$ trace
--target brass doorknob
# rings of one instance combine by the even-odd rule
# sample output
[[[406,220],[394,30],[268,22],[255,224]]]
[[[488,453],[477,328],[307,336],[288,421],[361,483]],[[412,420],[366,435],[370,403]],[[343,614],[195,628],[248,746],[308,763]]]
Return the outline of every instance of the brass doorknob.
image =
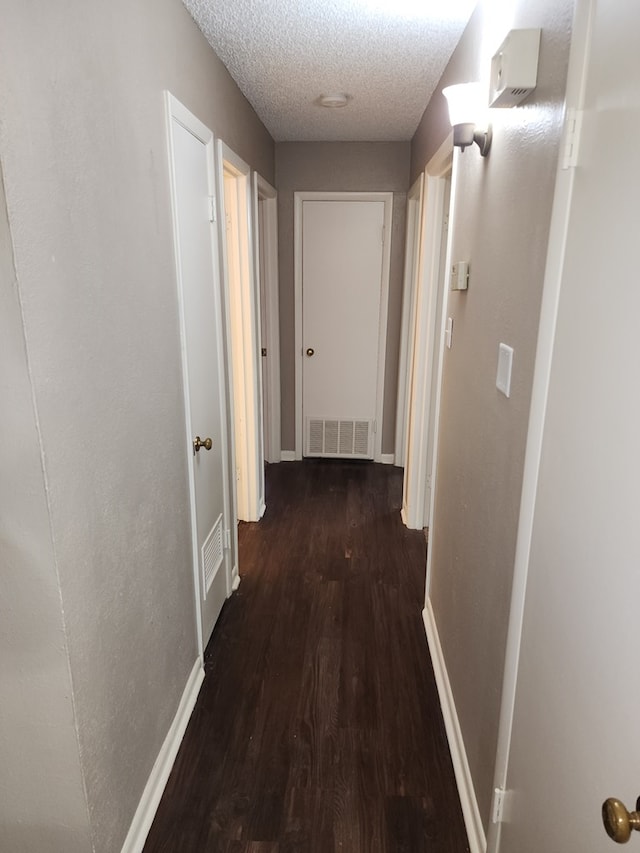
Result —
[[[211,450],[213,442],[211,438],[207,438],[202,441],[197,435],[193,442],[193,450],[194,454],[198,452],[203,446],[206,451]]]
[[[602,804],[602,818],[605,829],[610,838],[619,843],[624,843],[628,841],[632,830],[636,830],[640,831],[640,797],[636,803],[636,811],[629,812],[621,801],[615,798],[609,798]]]
[[[314,351],[315,352],[313,348],[307,348],[306,353],[306,355],[310,357],[314,355]]]

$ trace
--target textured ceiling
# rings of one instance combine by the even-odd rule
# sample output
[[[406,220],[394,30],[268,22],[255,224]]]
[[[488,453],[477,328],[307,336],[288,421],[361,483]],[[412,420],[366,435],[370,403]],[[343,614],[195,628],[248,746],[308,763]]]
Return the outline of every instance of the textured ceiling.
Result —
[[[475,0],[182,0],[192,16],[276,141],[394,141],[411,139],[426,106],[475,5]],[[318,95],[344,91],[351,98],[346,108],[329,109],[316,105]]]

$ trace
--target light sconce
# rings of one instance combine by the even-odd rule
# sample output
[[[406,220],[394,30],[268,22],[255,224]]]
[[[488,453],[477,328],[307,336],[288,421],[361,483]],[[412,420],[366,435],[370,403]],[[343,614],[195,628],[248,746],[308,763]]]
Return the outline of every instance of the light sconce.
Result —
[[[483,90],[480,83],[465,83],[448,86],[442,89],[448,103],[450,122],[453,128],[453,144],[463,149],[475,142],[478,146],[483,157],[487,156],[491,147],[492,135],[491,127],[487,127],[485,131],[475,129],[482,111]]]

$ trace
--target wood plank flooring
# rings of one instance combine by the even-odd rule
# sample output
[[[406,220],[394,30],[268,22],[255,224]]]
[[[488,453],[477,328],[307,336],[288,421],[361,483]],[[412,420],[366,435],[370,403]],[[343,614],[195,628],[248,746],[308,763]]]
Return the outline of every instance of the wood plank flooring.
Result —
[[[267,467],[267,511],[261,523],[240,525],[240,587],[225,606],[206,653],[206,679],[145,847],[145,853],[460,853],[468,847],[421,617],[424,591],[425,541],[422,532],[406,531],[399,516],[403,472],[392,467],[369,463],[310,460]]]

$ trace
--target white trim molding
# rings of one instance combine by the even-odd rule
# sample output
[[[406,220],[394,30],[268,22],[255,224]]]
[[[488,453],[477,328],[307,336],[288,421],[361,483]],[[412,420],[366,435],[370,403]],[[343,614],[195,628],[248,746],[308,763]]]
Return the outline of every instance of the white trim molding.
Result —
[[[408,192],[407,201],[406,227],[401,329],[399,355],[395,437],[395,464],[399,467],[405,466],[411,373],[410,365],[413,348],[415,324],[414,301],[414,294],[417,289],[423,200],[424,173],[421,173]]]
[[[264,457],[267,462],[276,463],[280,461],[281,421],[280,356],[279,310],[278,233],[277,191],[259,173],[253,172],[254,194],[255,242],[255,268],[259,283],[261,324],[261,346],[267,349],[266,360],[262,361],[262,400],[264,412]]]
[[[302,459],[303,451],[303,408],[302,403],[303,381],[303,364],[302,259],[302,213],[304,201],[384,201],[384,234],[379,327],[376,405],[376,423],[381,426],[383,421],[384,387],[391,251],[393,200],[393,192],[305,192],[295,191],[294,196],[294,252],[295,352],[295,459]],[[382,431],[380,427],[375,433],[374,461],[380,462],[382,458]]]
[[[448,293],[446,285],[449,260],[449,243],[446,217],[450,194],[449,175],[451,171],[453,148],[452,137],[448,137],[427,165],[423,187],[421,221],[416,273],[414,277],[408,347],[408,368],[405,435],[405,465],[402,516],[404,522],[410,529],[421,529],[431,523],[428,514],[435,461],[437,418],[439,407],[438,389],[442,370],[442,321],[445,314]]]
[[[192,713],[194,708],[205,676],[200,657],[195,661],[184,690],[176,713],[152,769],[144,789],[122,848],[121,853],[142,853],[148,835]]]
[[[232,591],[237,590],[240,584],[241,580],[239,573],[238,567],[234,566],[231,576],[232,579],[231,584]]]
[[[296,450],[281,450],[281,461],[285,462],[296,461],[298,457],[296,455]]]
[[[379,461],[383,464],[388,465],[395,465],[395,453],[386,454],[381,454]]]
[[[254,229],[250,167],[222,141],[217,141],[220,250],[223,275],[229,363],[229,373],[234,429],[232,433],[234,456],[237,476],[233,478],[238,517],[245,521],[259,521],[259,508],[264,499],[263,430],[261,408],[259,332],[257,280],[254,265]],[[237,287],[232,287],[230,278],[234,268]]]
[[[431,602],[428,598],[423,613],[423,619],[450,750],[461,805],[471,853],[486,853],[487,843],[484,829],[478,805],[452,691]]]

